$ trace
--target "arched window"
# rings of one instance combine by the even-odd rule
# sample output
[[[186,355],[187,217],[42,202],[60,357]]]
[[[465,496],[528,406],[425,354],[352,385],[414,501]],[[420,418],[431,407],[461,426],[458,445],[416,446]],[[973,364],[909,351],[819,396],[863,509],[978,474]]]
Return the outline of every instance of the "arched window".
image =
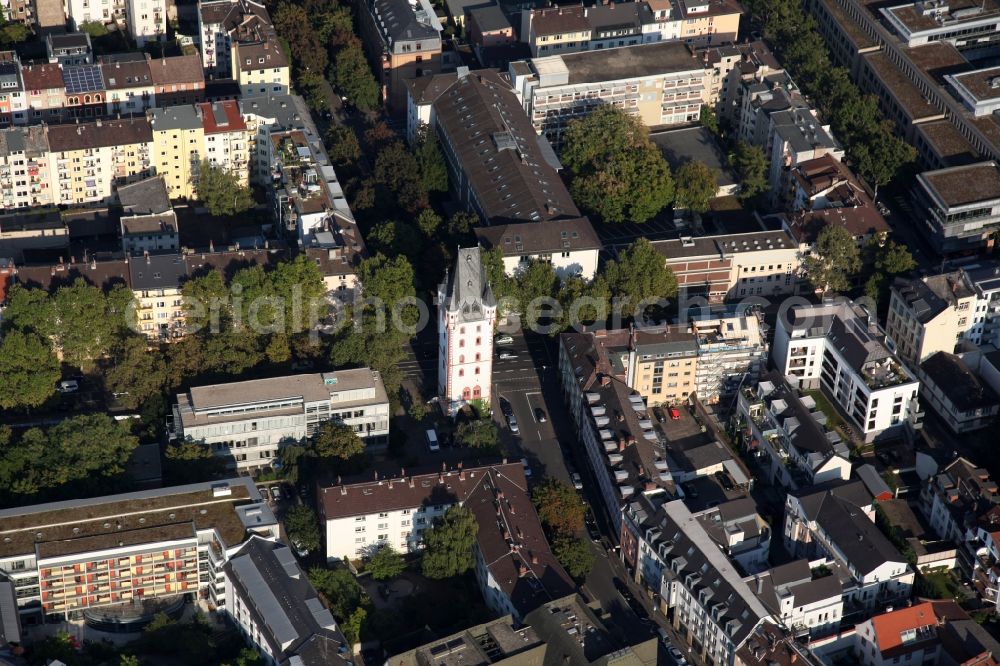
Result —
[[[84,102],[85,104],[89,104],[91,102],[91,98],[90,95],[85,95],[84,98]]]
[[[472,394],[472,393],[468,387],[463,388],[462,396],[463,400],[469,400]],[[479,387],[476,387],[477,391],[476,395],[477,395],[478,398],[478,391]]]
[[[480,368],[478,367],[476,367],[474,371],[475,376],[480,374]]]
[[[458,376],[460,377],[464,377],[464,369],[459,369],[458,372]]]
[[[477,337],[476,340],[476,344],[477,346],[481,344],[481,337]]]
[[[475,361],[477,361],[477,362],[481,360],[481,355],[480,353],[476,353],[475,356]]]
[[[473,389],[473,397],[477,399],[481,397],[482,394],[480,386],[476,385]]]
[[[464,355],[460,355],[459,358],[459,362],[460,364],[465,362]]]
[[[460,348],[464,348],[465,344],[464,338],[459,341],[459,346]]]

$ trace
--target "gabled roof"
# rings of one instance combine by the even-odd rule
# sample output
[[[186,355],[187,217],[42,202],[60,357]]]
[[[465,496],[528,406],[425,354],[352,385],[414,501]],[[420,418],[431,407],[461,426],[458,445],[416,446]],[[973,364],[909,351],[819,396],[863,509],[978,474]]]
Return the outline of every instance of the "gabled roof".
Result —
[[[44,63],[42,64],[31,64],[22,66],[22,77],[26,91],[36,91],[58,89],[64,89],[61,65]]]
[[[163,176],[157,176],[117,187],[117,194],[124,212],[131,215],[151,215],[165,213],[171,210],[169,198]]]
[[[150,255],[132,258],[129,263],[131,288],[136,291],[162,289],[178,289],[187,276],[186,264],[182,255],[167,254],[165,255]]]
[[[144,59],[130,61],[116,60],[112,62],[102,62],[100,66],[106,86],[108,90],[133,88],[153,85],[149,62]]]
[[[937,627],[939,623],[951,619],[967,619],[968,615],[953,601],[946,602],[926,602],[876,615],[870,620],[875,633],[875,641],[882,655],[892,655],[893,651],[903,647],[907,643],[923,640],[937,640]],[[909,631],[917,632],[915,637],[905,638],[903,634]]]
[[[151,77],[154,85],[160,86],[184,84],[194,85],[196,87],[204,87],[204,74],[200,56],[196,54],[153,59],[147,56],[149,64]]]
[[[581,217],[540,222],[529,222],[494,225],[476,228],[475,233],[481,245],[486,248],[499,248],[504,256],[522,256],[528,254],[593,250],[601,250],[602,244],[588,218]]]
[[[484,318],[484,309],[496,307],[496,303],[481,256],[480,247],[472,248],[459,248],[454,269],[446,275],[446,282],[442,286],[445,299],[441,304],[450,312],[460,312],[463,320],[474,321]]]

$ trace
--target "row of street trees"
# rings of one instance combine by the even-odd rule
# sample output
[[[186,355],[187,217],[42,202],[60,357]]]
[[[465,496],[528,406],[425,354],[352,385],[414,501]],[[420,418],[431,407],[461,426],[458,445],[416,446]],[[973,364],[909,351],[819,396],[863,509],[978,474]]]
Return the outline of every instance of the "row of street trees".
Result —
[[[747,4],[755,23],[761,27],[765,37],[801,89],[815,102],[824,119],[829,121],[836,136],[844,145],[847,153],[864,179],[874,188],[888,183],[903,169],[914,162],[917,156],[916,150],[896,133],[894,125],[881,114],[875,95],[865,95],[851,82],[848,70],[833,65],[826,44],[816,28],[816,22],[804,9],[799,0],[748,0]]]

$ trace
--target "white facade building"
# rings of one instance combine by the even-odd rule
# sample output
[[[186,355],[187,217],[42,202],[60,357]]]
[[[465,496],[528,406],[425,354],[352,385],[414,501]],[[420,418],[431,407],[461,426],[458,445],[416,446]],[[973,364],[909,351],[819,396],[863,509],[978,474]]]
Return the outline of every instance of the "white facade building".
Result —
[[[379,373],[366,367],[317,374],[307,374],[197,387],[178,395],[173,411],[172,437],[179,440],[200,442],[211,446],[216,455],[225,459],[230,467],[243,471],[270,467],[278,458],[281,446],[311,436],[325,423],[332,420],[349,426],[371,447],[386,445],[389,428],[389,401]]]
[[[127,27],[130,34],[140,48],[148,42],[162,41],[166,34],[166,0],[126,0],[125,6]]]
[[[906,427],[919,429],[923,415],[917,398],[919,382],[914,376],[883,343],[886,336],[870,314],[848,301],[811,306],[796,306],[779,318],[772,350],[774,364],[792,386],[808,389],[820,388],[847,413],[867,442],[901,435]]]
[[[480,247],[458,249],[455,267],[445,277],[438,290],[438,327],[439,333],[438,392],[445,410],[451,415],[471,400],[490,402],[493,355],[493,336],[497,307],[481,258]]]
[[[772,610],[781,623],[796,635],[808,634],[810,638],[825,636],[836,631],[840,626],[843,615],[843,593],[842,586],[837,576],[831,572],[814,577],[808,560],[796,560],[746,579],[746,581],[768,608]]]

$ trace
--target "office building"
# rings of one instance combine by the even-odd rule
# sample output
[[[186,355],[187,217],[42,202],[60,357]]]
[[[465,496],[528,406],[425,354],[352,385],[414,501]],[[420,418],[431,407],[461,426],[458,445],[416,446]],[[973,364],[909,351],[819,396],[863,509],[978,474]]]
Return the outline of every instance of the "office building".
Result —
[[[922,414],[917,395],[920,382],[884,343],[885,336],[871,314],[851,302],[835,302],[814,306],[796,306],[790,309],[787,316],[779,318],[772,350],[775,365],[792,386],[807,389],[820,389],[851,419],[863,441],[896,437],[922,426]]]
[[[109,607],[120,606],[125,614],[141,612],[141,600],[201,594],[219,609],[226,609],[223,569],[229,557],[252,533],[267,539],[278,539],[278,523],[249,476],[225,480],[0,510],[5,535],[0,546],[0,569],[13,584],[23,624],[40,624],[46,616],[65,617],[72,613],[102,612]]]
[[[281,445],[313,436],[324,423],[332,420],[350,427],[372,448],[386,445],[389,428],[388,398],[381,378],[377,372],[366,367],[319,374],[296,375],[196,387],[176,396],[170,435],[172,439],[199,442],[211,447],[214,454],[225,459],[228,467],[240,470],[254,470],[270,467],[278,458]]]
[[[918,175],[914,190],[917,201],[917,210],[921,212],[923,225],[917,225],[940,253],[945,254],[973,251],[984,246],[989,238],[1000,226],[1000,170],[995,162],[991,161],[924,172]]]
[[[537,224],[533,222],[525,222],[477,227],[475,231],[479,245],[485,249],[499,249],[502,255],[505,274],[513,276],[532,262],[550,263],[559,279],[578,277],[591,281],[597,273],[599,254],[603,246],[587,217],[561,220],[555,224]]]

